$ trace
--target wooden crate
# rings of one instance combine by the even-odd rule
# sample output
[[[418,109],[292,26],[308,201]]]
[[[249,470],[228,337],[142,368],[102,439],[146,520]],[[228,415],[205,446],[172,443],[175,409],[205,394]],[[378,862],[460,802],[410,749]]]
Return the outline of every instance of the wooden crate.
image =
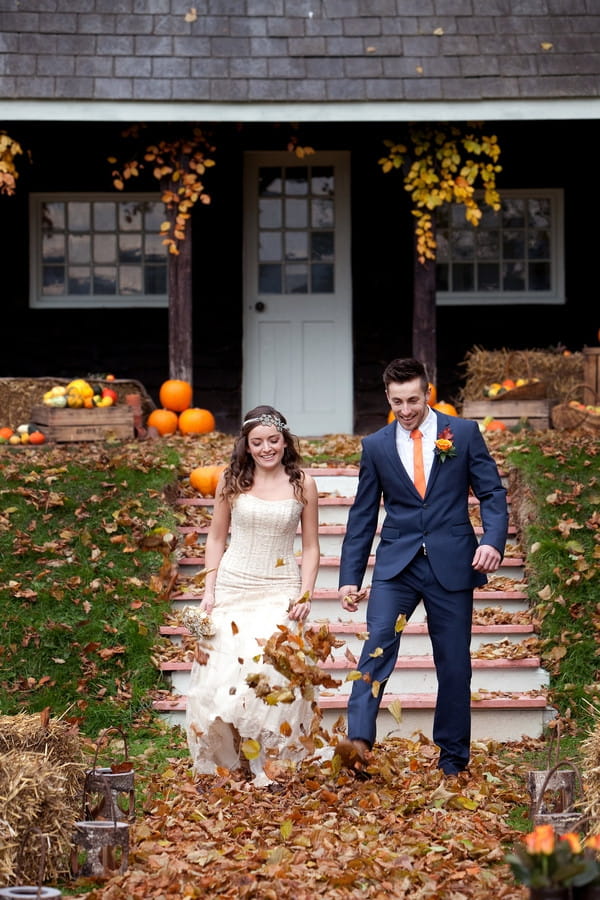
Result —
[[[128,405],[116,405],[111,407],[87,409],[55,408],[40,404],[32,409],[30,421],[38,426],[48,440],[59,442],[100,441],[111,439],[128,440],[134,438],[134,410]]]
[[[498,401],[483,400],[479,401],[464,401],[462,417],[479,421],[489,416],[504,422],[507,426],[516,425],[522,420],[526,419],[532,428],[544,430],[550,428],[550,403],[549,399],[527,400],[504,400]]]

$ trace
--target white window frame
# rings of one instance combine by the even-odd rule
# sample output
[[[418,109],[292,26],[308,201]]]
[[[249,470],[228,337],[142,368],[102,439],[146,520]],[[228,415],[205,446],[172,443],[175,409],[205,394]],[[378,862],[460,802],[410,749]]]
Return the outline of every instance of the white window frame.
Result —
[[[436,291],[436,302],[438,306],[468,305],[479,306],[506,305],[557,305],[566,303],[564,277],[564,193],[562,189],[535,189],[517,189],[499,190],[500,199],[514,197],[529,199],[534,198],[546,198],[550,200],[552,212],[552,219],[550,233],[550,259],[551,287],[549,291],[449,292]]]
[[[31,308],[41,309],[58,308],[78,309],[97,308],[137,308],[146,307],[159,308],[168,307],[168,293],[160,294],[122,294],[106,295],[102,294],[49,296],[42,293],[42,209],[44,203],[59,202],[110,202],[115,203],[138,202],[160,202],[160,194],[155,193],[61,192],[44,193],[32,192],[29,198],[30,266],[30,291],[29,304]],[[165,247],[165,258],[168,255]]]

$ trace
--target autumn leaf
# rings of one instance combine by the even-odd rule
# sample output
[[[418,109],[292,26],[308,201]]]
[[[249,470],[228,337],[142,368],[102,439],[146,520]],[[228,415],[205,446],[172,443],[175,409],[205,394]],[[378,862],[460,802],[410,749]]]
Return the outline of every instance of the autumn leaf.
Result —
[[[259,742],[253,739],[247,739],[241,744],[240,748],[246,759],[251,760],[258,758],[261,751],[261,746]]]

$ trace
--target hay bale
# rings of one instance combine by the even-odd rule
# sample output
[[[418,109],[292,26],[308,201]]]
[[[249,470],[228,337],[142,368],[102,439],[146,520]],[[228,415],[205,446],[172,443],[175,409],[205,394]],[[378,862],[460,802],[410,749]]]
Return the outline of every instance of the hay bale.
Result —
[[[551,401],[558,402],[578,398],[584,378],[584,358],[582,353],[578,352],[565,356],[561,351],[537,349],[516,351],[506,348],[498,350],[487,350],[476,346],[466,354],[465,359],[461,364],[466,370],[466,378],[464,388],[460,391],[459,402],[479,400],[484,399],[484,387],[494,382],[498,382],[507,377],[537,377],[546,385],[546,397]]]
[[[595,834],[600,833],[600,735],[599,722],[600,714],[599,710],[594,710],[594,722],[586,737],[580,745],[580,751],[581,769],[585,787],[583,814],[589,822],[589,831]]]
[[[56,881],[59,877],[69,875],[73,829],[80,813],[69,797],[68,783],[72,775],[67,765],[58,765],[44,754],[15,749],[0,755],[0,882],[7,885],[24,884],[39,884],[45,880]]]
[[[36,714],[21,713],[12,716],[4,715],[0,716],[0,753],[5,754],[15,751],[39,754],[62,771],[68,778],[65,788],[66,793],[71,802],[77,798],[80,805],[83,788],[85,767],[82,743],[77,727],[60,719],[50,718],[46,713]]]
[[[33,407],[41,403],[44,393],[56,385],[67,385],[73,379],[61,377],[7,378],[0,378],[0,426],[8,426],[15,428],[20,424],[29,423]],[[112,388],[116,391],[119,403],[125,403],[125,399],[128,394],[140,393],[142,404],[142,412],[145,419],[156,406],[143,384],[136,380],[122,379],[107,381],[89,375],[91,383]]]

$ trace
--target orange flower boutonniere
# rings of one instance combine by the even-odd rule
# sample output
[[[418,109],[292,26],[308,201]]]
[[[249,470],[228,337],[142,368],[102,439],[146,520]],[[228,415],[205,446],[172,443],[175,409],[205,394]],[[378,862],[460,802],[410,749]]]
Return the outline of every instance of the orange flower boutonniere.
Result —
[[[454,437],[450,428],[447,426],[442,430],[435,443],[435,453],[439,458],[441,463],[443,462],[448,458],[456,456],[456,449],[454,443]]]

